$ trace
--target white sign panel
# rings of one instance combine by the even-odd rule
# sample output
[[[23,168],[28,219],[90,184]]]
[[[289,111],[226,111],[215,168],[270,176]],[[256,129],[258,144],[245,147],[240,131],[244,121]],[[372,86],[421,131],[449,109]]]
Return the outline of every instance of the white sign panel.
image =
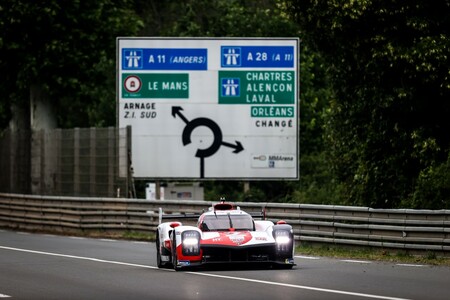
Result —
[[[132,160],[135,178],[183,179],[237,179],[254,180],[299,179],[299,162],[298,121],[299,117],[298,88],[298,68],[299,40],[295,38],[264,39],[260,38],[239,38],[235,39],[221,38],[117,38],[117,90],[119,127],[132,126]]]

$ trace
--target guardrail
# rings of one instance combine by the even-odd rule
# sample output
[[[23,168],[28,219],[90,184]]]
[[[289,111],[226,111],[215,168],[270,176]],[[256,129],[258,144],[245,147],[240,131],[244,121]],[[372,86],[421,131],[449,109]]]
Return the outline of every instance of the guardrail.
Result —
[[[327,243],[358,246],[391,248],[424,251],[450,251],[450,210],[375,209],[364,207],[356,207],[321,205],[274,203],[254,203],[240,202],[234,204],[249,212],[257,212],[264,208],[268,220],[276,221],[283,219],[293,226],[296,240],[314,243]],[[208,209],[214,202],[175,200],[144,200],[113,198],[89,198],[4,194],[0,193],[0,227],[18,229],[54,231],[73,231],[104,230],[113,231],[137,231],[152,232],[158,224],[158,212],[161,207],[165,213],[197,213]]]

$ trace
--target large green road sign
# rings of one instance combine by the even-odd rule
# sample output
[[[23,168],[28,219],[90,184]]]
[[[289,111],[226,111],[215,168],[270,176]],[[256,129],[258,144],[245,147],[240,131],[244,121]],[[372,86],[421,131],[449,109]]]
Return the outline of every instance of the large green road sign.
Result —
[[[258,104],[270,105],[279,104],[289,104],[294,105],[296,102],[296,93],[295,71],[219,71],[219,104],[247,104],[251,105]]]
[[[117,38],[117,87],[118,123],[120,127],[132,126],[132,160],[135,177],[158,179],[192,179],[295,180],[299,178],[299,100],[299,40],[295,38],[220,38],[125,38]]]

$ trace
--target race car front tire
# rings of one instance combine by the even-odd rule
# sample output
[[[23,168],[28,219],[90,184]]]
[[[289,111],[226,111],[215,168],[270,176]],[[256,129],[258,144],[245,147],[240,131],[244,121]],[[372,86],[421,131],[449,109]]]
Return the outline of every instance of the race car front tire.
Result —
[[[167,268],[171,267],[171,263],[169,262],[164,262],[162,261],[161,252],[161,243],[158,232],[156,235],[156,245],[157,255],[156,260],[157,258],[157,267],[160,268]]]
[[[160,243],[159,235],[157,232],[156,238],[156,242],[157,258],[157,266],[158,268],[162,268],[163,266],[161,258]]]
[[[178,266],[178,258],[176,246],[176,236],[174,232],[173,236],[172,249],[172,264],[175,271],[178,271],[182,269]]]

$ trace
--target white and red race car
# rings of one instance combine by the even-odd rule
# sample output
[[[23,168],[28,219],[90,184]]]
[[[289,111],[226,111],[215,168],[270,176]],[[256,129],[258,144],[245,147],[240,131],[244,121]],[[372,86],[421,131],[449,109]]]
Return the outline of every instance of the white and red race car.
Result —
[[[288,269],[294,267],[294,239],[292,227],[283,221],[275,223],[265,220],[255,220],[252,215],[234,207],[231,203],[221,202],[211,207],[209,211],[198,215],[163,215],[160,209],[160,223],[156,231],[157,264],[159,268],[172,267],[176,270],[210,264],[239,263],[265,263],[271,266],[276,266]],[[178,221],[161,223],[161,219],[198,218],[197,226],[184,225]],[[262,212],[259,217],[263,218]]]

